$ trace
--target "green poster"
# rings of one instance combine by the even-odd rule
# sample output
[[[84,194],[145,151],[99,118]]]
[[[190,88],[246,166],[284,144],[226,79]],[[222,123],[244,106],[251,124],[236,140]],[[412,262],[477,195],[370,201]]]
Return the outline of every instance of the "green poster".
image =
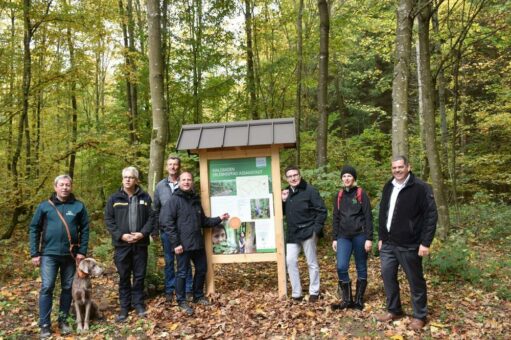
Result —
[[[271,182],[271,157],[254,157],[250,158],[210,160],[208,164],[212,217],[227,212],[233,217],[239,218],[242,223],[238,229],[231,229],[228,222],[213,230],[213,250],[215,254],[233,254],[276,251],[274,222],[273,201]]]

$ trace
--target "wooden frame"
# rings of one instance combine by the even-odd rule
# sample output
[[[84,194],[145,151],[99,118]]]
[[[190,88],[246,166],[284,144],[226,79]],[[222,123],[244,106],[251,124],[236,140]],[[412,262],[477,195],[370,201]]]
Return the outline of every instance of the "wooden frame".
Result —
[[[208,162],[209,160],[260,157],[271,157],[271,166],[272,188],[274,207],[275,239],[276,245],[276,253],[264,253],[234,254],[226,255],[213,253],[213,249],[211,235],[211,229],[205,229],[205,240],[206,252],[208,260],[208,270],[206,280],[206,293],[209,294],[215,292],[213,264],[237,263],[252,262],[276,262],[278,271],[278,294],[280,298],[285,298],[287,294],[286,276],[285,250],[283,224],[283,213],[281,201],[281,191],[280,158],[279,152],[283,145],[272,145],[263,147],[255,147],[212,149],[204,149],[198,150],[200,166],[200,178],[201,200],[204,211],[208,217],[211,213],[209,183]]]

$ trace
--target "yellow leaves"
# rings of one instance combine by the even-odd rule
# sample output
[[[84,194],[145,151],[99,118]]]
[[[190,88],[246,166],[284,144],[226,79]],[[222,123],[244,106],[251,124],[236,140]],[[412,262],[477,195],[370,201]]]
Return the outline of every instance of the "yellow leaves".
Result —
[[[390,339],[395,340],[404,340],[404,337],[401,335],[394,335],[390,337]]]
[[[313,311],[309,310],[305,313],[305,314],[310,317],[315,317],[315,313]]]
[[[166,328],[171,331],[172,331],[176,330],[179,327],[180,323],[173,323],[171,322],[166,324]]]

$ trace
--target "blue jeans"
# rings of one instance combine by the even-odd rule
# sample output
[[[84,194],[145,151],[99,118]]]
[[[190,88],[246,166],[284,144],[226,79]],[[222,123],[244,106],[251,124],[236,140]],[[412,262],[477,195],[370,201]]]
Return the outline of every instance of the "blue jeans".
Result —
[[[358,279],[367,279],[367,254],[364,247],[365,246],[366,236],[363,234],[348,238],[337,238],[337,269],[339,280],[343,282],[350,282],[349,273],[349,266],[351,255],[354,254]]]
[[[171,294],[175,292],[176,281],[175,260],[175,255],[171,246],[169,235],[166,233],[161,233],[161,239],[163,247],[164,256],[165,264],[164,272],[165,278],[164,277],[165,294]],[[193,281],[192,274],[192,269],[190,265],[186,277],[186,293],[192,292]]]
[[[75,260],[70,256],[52,256],[41,256],[41,261],[40,270],[42,282],[39,297],[39,312],[40,316],[39,321],[39,326],[47,325],[51,325],[51,317],[53,294],[58,271],[60,270],[61,284],[61,291],[59,307],[59,322],[67,319],[72,299],[71,289],[76,267],[75,264]]]

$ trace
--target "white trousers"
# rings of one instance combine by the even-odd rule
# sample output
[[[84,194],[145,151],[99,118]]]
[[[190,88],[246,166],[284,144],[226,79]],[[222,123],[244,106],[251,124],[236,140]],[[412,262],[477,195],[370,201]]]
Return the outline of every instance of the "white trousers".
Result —
[[[316,255],[317,237],[315,233],[312,237],[299,243],[286,243],[286,257],[287,269],[292,289],[292,298],[302,297],[302,288],[300,280],[300,276],[298,266],[298,258],[302,247],[307,261],[309,272],[309,295],[319,295],[320,283],[319,266]]]

